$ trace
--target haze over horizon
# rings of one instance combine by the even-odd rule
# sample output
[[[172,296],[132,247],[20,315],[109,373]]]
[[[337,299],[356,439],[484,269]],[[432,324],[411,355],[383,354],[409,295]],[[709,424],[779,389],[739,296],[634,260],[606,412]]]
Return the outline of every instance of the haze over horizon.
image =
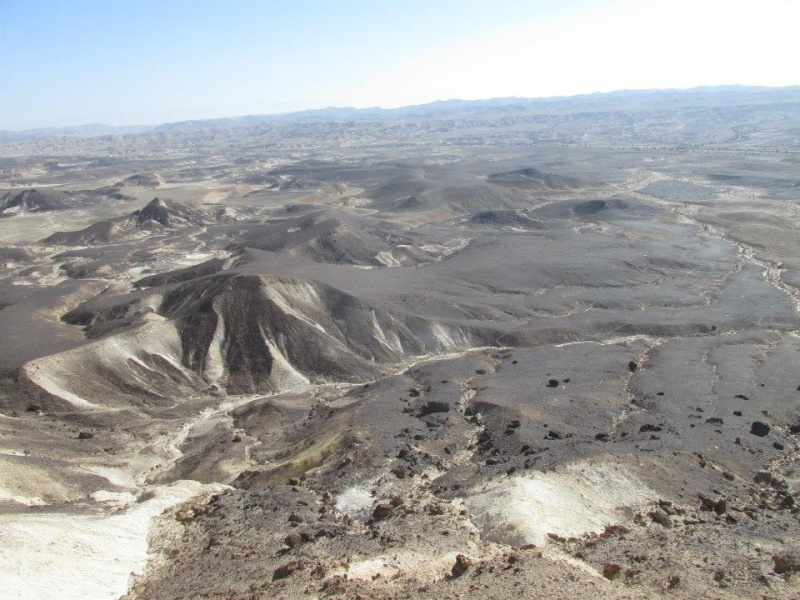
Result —
[[[455,98],[470,100],[498,97],[549,97],[632,89],[688,88],[718,85],[786,86],[800,83],[790,61],[800,54],[800,42],[793,30],[800,17],[800,4],[787,0],[740,1],[734,5],[717,0],[680,0],[667,4],[628,0],[577,0],[573,2],[502,0],[491,2],[444,0],[433,2],[417,0],[388,5],[356,0],[333,3],[311,0],[290,3],[242,1],[223,6],[206,0],[126,3],[108,3],[96,1],[0,0],[0,33],[5,41],[0,70],[5,92],[0,97],[0,129],[17,130],[96,123],[130,125],[253,114],[279,113],[336,106],[393,108]]]

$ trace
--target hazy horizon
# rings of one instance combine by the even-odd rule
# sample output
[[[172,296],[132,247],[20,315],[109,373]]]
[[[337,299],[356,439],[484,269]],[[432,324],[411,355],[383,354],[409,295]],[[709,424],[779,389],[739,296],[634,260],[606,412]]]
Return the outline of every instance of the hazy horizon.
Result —
[[[786,0],[742,1],[733,6],[720,0],[678,1],[666,5],[630,0],[578,0],[574,2],[503,0],[488,3],[469,0],[412,1],[378,6],[364,0],[350,0],[336,3],[307,0],[292,3],[241,1],[222,6],[206,0],[126,3],[107,3],[94,0],[0,0],[0,32],[5,42],[0,76],[5,83],[0,102],[0,129],[13,131],[94,124],[125,126],[259,114],[276,114],[333,107],[392,108],[452,99],[471,100],[510,97],[542,98],[639,89],[687,89],[703,86],[732,85],[779,87],[800,84],[789,62],[800,53],[800,42],[791,30],[800,17],[800,4]]]
[[[332,105],[324,106],[301,108],[294,110],[275,112],[261,112],[220,114],[212,116],[202,115],[185,119],[180,119],[150,122],[115,124],[100,122],[68,123],[63,125],[59,125],[20,129],[2,129],[12,133],[22,133],[26,131],[99,127],[111,127],[120,129],[157,127],[161,125],[184,122],[220,120],[253,117],[278,116],[329,110],[397,110],[442,102],[486,102],[517,99],[522,100],[548,100],[576,98],[589,96],[622,93],[653,92],[688,92],[705,89],[709,90],[730,88],[755,89],[782,89],[800,86],[749,86],[742,84],[722,84],[717,86],[696,86],[688,88],[668,88],[624,89],[568,95],[537,96],[533,97],[513,96],[493,97],[469,99],[457,98],[443,98],[417,104],[411,104],[394,107],[371,106],[359,107],[341,105],[337,106]]]

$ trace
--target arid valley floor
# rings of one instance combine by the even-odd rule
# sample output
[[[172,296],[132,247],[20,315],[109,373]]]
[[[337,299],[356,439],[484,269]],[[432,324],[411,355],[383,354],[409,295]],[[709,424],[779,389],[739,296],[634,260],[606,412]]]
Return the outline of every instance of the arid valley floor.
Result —
[[[116,136],[0,135],[0,596],[4,598],[248,599],[287,598],[799,598],[800,588],[800,89],[711,88],[680,92],[631,92],[548,100],[448,102],[396,110],[339,110],[172,124]]]

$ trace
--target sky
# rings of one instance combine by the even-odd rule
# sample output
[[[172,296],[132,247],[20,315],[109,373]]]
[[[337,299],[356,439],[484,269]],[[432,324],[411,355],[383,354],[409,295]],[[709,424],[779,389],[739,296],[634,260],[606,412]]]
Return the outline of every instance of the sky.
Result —
[[[192,119],[286,112],[332,106],[395,107],[455,98],[468,99],[559,96],[629,89],[657,89],[736,84],[768,86],[800,85],[800,0],[134,0],[0,0],[0,131],[99,123],[114,125],[151,124]]]

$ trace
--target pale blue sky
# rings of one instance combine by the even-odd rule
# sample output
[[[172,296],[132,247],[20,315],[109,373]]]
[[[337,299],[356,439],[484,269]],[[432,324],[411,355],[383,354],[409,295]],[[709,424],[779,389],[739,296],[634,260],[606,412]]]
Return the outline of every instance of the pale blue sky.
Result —
[[[98,122],[115,125],[153,123],[198,118],[281,112],[330,106],[398,106],[442,99],[565,95],[618,89],[684,87],[721,84],[800,85],[800,70],[795,65],[800,49],[796,27],[800,20],[800,3],[796,0],[482,0],[137,0],[0,0],[0,129],[22,129]]]

